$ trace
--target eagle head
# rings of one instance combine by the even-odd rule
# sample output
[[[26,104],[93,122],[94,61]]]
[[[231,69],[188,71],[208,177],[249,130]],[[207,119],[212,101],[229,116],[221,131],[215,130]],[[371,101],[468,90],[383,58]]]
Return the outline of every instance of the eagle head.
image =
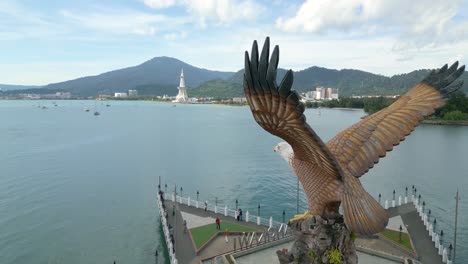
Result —
[[[285,160],[289,163],[293,155],[293,151],[292,146],[285,142],[279,142],[274,148],[274,152],[278,152],[284,160]]]

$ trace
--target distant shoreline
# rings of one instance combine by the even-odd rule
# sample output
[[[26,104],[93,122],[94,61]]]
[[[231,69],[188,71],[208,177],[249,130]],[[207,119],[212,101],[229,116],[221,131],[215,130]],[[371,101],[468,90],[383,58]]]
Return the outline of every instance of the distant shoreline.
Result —
[[[429,120],[424,120],[421,122],[422,124],[439,125],[447,125],[464,126],[468,126],[468,120],[451,120],[433,119],[435,120],[427,119]]]

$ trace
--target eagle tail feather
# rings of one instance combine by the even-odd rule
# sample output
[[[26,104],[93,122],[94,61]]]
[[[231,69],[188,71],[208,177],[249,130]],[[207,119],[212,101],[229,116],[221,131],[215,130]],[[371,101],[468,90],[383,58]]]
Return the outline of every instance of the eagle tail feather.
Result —
[[[389,216],[382,206],[371,196],[365,191],[360,183],[357,188],[354,188],[352,193],[345,190],[342,197],[342,203],[345,223],[349,230],[362,235],[369,235],[378,233],[384,230],[388,223]]]

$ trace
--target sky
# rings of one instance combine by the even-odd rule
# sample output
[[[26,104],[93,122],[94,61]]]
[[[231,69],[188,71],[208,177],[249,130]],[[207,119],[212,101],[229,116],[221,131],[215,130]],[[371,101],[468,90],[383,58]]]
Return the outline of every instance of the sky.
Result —
[[[423,68],[436,68],[455,61],[468,63],[468,1],[452,0],[308,0],[304,1],[284,0],[92,0],[69,1],[0,0],[0,84],[41,85],[73,79],[140,64],[154,57],[161,56],[173,57],[195,66],[212,70],[237,71],[243,68],[244,50],[250,50],[253,40],[258,40],[261,47],[266,36],[270,36],[271,45],[280,45],[280,68],[299,70],[314,66],[336,69],[352,68],[389,76]]]

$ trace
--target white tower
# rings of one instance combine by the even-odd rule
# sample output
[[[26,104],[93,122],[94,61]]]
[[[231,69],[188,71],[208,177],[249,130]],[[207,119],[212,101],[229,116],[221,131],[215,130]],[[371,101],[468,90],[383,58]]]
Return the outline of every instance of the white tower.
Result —
[[[180,83],[178,89],[179,90],[178,94],[173,102],[182,103],[188,103],[189,101],[185,85],[184,75],[183,72],[183,68],[181,71],[180,79]]]

